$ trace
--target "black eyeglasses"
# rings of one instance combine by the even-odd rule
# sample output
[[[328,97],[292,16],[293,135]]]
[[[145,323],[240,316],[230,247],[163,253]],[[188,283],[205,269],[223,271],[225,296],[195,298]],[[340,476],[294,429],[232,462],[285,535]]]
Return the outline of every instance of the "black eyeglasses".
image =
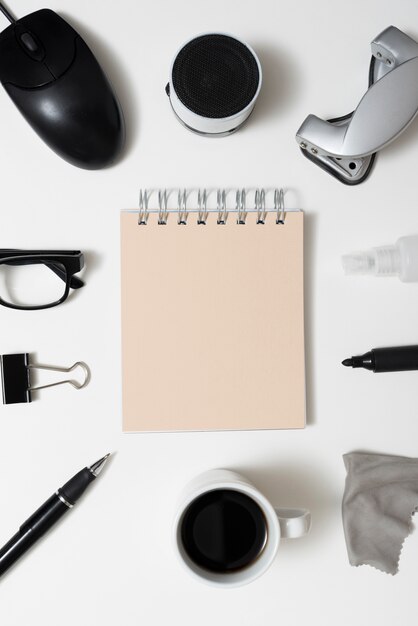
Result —
[[[84,267],[84,255],[79,251],[57,251],[0,249],[0,304],[10,308],[26,310],[35,310],[49,308],[61,304],[68,296],[71,289],[77,289],[83,286],[84,282],[74,275]]]

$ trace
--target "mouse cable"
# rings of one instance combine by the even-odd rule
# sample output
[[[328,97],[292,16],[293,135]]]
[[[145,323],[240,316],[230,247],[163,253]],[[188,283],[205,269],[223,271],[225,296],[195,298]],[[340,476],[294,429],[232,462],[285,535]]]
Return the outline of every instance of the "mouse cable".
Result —
[[[4,5],[0,2],[0,10],[9,21],[13,24],[17,21],[16,20],[14,17]]]

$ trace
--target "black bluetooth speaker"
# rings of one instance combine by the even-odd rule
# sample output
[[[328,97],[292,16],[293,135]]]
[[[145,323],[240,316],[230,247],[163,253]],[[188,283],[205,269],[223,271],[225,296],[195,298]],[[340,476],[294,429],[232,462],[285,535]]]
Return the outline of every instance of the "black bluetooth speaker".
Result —
[[[255,53],[250,46],[237,38],[221,33],[209,33],[193,38],[183,45],[176,55],[171,66],[170,79],[166,89],[176,116],[187,128],[201,134],[211,136],[223,136],[233,132],[242,126],[253,109],[261,87],[262,79],[261,65]]]

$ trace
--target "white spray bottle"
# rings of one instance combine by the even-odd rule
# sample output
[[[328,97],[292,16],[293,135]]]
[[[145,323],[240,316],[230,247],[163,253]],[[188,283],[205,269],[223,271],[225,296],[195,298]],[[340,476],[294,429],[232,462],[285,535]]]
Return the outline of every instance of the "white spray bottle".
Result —
[[[418,235],[401,237],[393,246],[384,246],[373,248],[367,251],[349,254],[342,257],[342,262],[345,273],[350,275],[357,274],[381,276],[398,276],[402,282],[418,282]]]

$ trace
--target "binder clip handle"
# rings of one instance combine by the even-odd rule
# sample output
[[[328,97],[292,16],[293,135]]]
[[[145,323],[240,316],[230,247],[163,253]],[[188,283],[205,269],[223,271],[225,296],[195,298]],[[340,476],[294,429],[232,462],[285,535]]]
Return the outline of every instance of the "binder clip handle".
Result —
[[[89,382],[91,378],[91,373],[89,368],[85,362],[80,361],[75,363],[71,366],[66,368],[64,367],[42,365],[36,364],[33,365],[29,364],[27,369],[35,369],[52,371],[65,373],[69,373],[79,368],[83,370],[84,376],[84,380],[81,382],[71,379],[67,379],[44,385],[35,387],[29,387],[28,391],[35,391],[64,384],[69,384],[78,390],[86,386]]]

